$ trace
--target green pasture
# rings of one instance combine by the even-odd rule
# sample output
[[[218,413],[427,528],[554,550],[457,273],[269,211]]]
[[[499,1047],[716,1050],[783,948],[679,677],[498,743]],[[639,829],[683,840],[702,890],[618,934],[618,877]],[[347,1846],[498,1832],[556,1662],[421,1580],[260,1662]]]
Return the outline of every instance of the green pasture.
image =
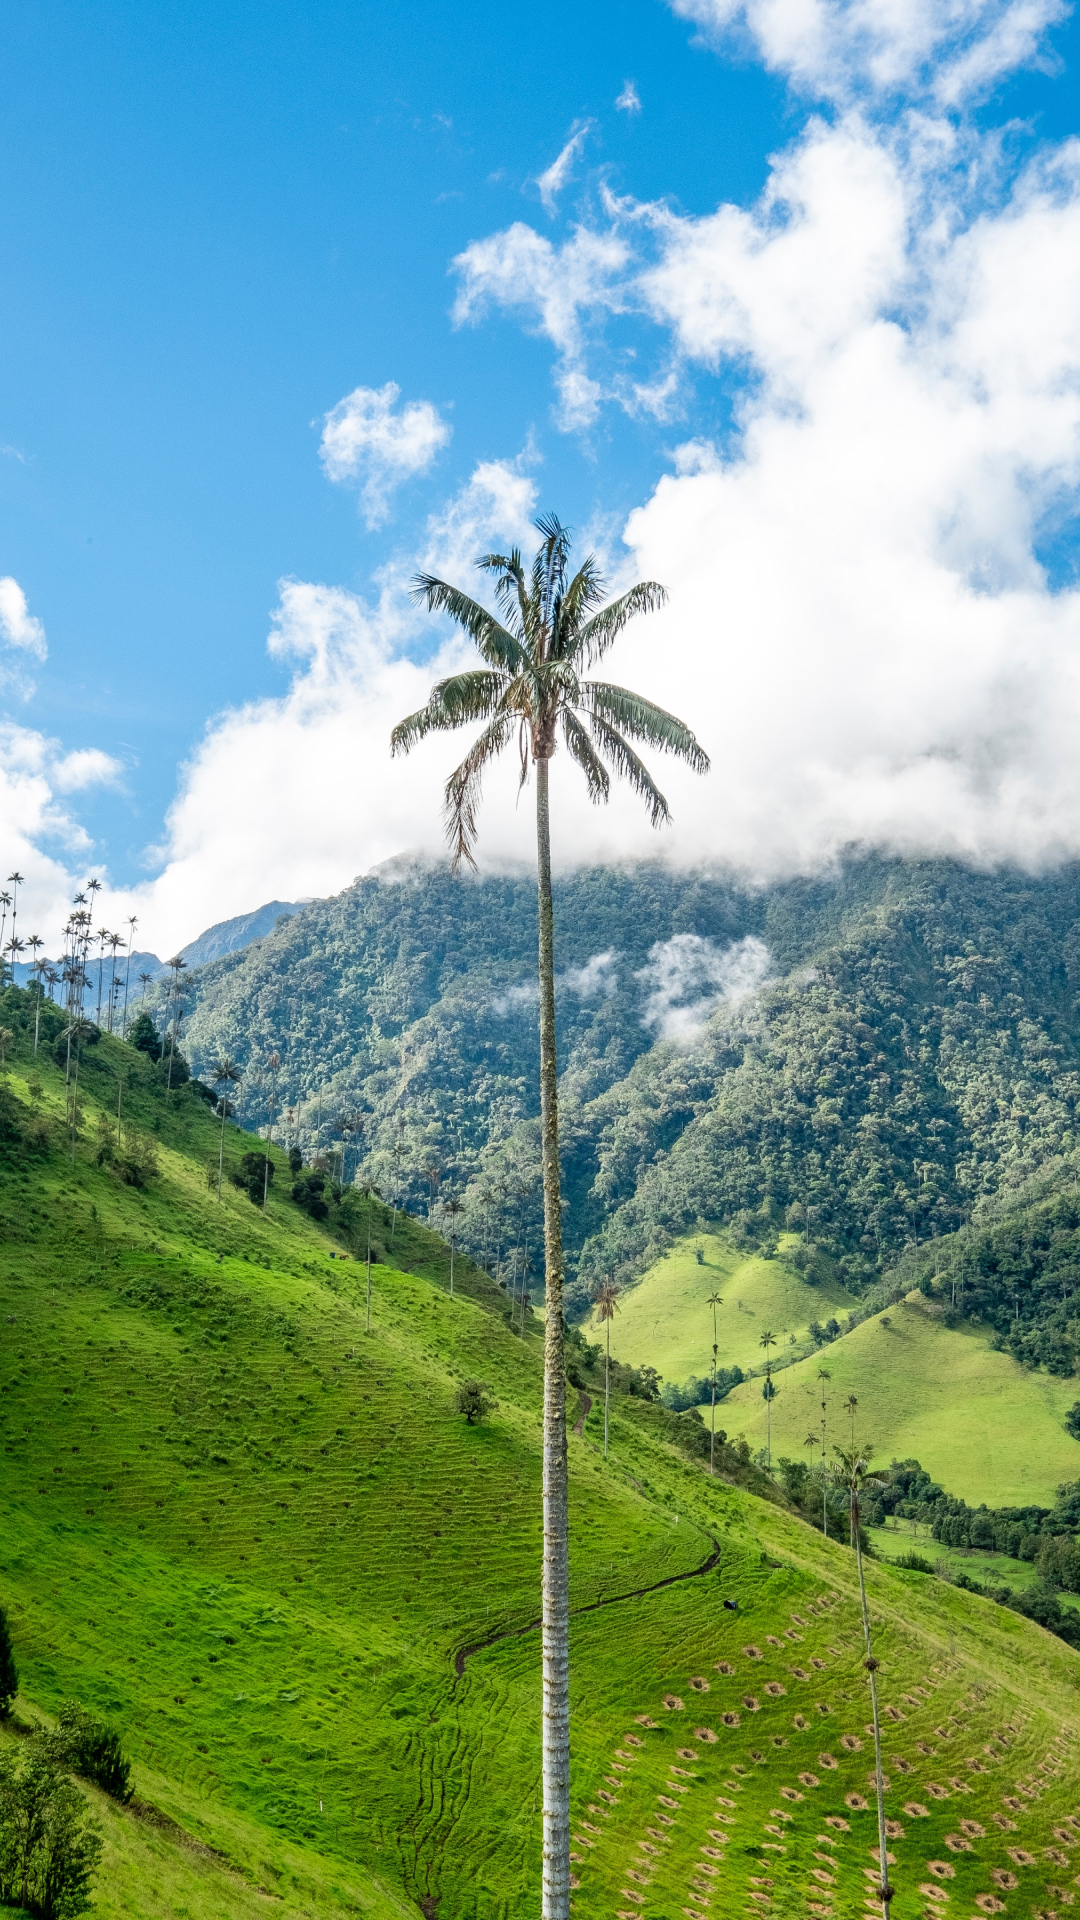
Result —
[[[873,1441],[878,1460],[917,1458],[940,1484],[973,1505],[1053,1505],[1057,1485],[1080,1477],[1080,1445],[1063,1429],[1064,1416],[1078,1396],[1076,1382],[1022,1369],[1010,1356],[993,1350],[984,1331],[968,1326],[949,1330],[915,1293],[821,1351],[776,1375],[777,1396],[772,1405],[772,1453],[804,1458],[807,1434],[820,1431],[821,1368],[828,1371],[827,1414],[829,1443],[845,1441],[849,1426],[844,1404],[852,1393],[859,1399],[858,1426]],[[724,1426],[731,1435],[746,1436],[754,1450],[766,1444],[767,1420],[760,1379],[738,1386],[723,1403]]]
[[[714,1292],[722,1301],[717,1315],[718,1363],[721,1367],[738,1365],[745,1370],[762,1364],[761,1335],[767,1328],[778,1338],[778,1351],[808,1344],[807,1325],[845,1313],[857,1304],[839,1283],[827,1281],[811,1286],[783,1258],[784,1248],[797,1245],[796,1236],[784,1236],[779,1258],[746,1257],[720,1236],[707,1233],[680,1238],[622,1297],[611,1326],[611,1354],[631,1366],[653,1366],[665,1380],[681,1383],[693,1375],[706,1375],[712,1367],[712,1309],[706,1304]],[[604,1331],[593,1315],[587,1326],[589,1340],[602,1340]]]
[[[415,1221],[399,1225],[395,1250],[413,1272],[389,1262],[389,1218],[378,1207],[371,1334],[366,1333],[365,1268],[290,1203],[283,1166],[266,1215],[231,1188],[220,1206],[205,1177],[217,1140],[212,1116],[188,1090],[165,1099],[119,1045],[102,1040],[84,1077],[85,1117],[73,1164],[59,1144],[34,1154],[9,1144],[0,1163],[0,1599],[9,1611],[21,1673],[20,1724],[74,1696],[114,1721],[135,1761],[138,1808],[100,1806],[107,1844],[94,1907],[101,1920],[245,1920],[257,1912],[380,1920],[535,1920],[539,1871],[540,1341],[511,1331],[498,1288],[473,1268],[450,1300],[444,1247]],[[606,1464],[596,1401],[570,1439],[575,1920],[859,1912],[872,1847],[866,1693],[852,1556],[786,1511],[705,1474],[616,1400]],[[1008,1912],[1049,1910],[1080,1866],[1080,1657],[1030,1622],[928,1577],[873,1564],[868,1575],[882,1675],[898,1920],[922,1920],[933,1884],[969,1915],[1012,1875],[1022,1890]],[[123,1186],[96,1160],[97,1114],[113,1111],[120,1077],[160,1150],[160,1171],[145,1192]],[[7,1085],[20,1105],[60,1111],[60,1074],[41,1058],[39,1098],[21,1032]],[[470,1374],[485,1381],[497,1406],[475,1429],[452,1410],[455,1385]]]

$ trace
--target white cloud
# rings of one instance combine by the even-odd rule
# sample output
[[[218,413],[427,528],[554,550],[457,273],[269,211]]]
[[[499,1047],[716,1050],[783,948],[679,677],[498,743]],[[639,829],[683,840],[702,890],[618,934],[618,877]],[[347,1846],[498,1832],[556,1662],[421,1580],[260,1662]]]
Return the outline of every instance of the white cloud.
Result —
[[[758,989],[768,975],[772,959],[765,945],[752,935],[721,950],[711,939],[692,934],[681,934],[651,946],[648,963],[635,974],[646,995],[641,1015],[642,1025],[653,1029],[659,1038],[688,1046],[695,1040],[710,1017],[725,1003],[733,1005]]]
[[[33,684],[27,675],[24,662],[27,656],[40,661],[46,659],[47,651],[44,627],[40,621],[30,614],[25,593],[13,576],[2,576],[0,580],[0,648],[12,649],[15,657],[0,655],[0,686],[27,699],[33,690]]]
[[[591,956],[581,967],[568,969],[557,978],[557,986],[583,1001],[610,997],[616,990],[618,957],[615,951],[609,949]]]
[[[319,455],[328,478],[337,484],[360,483],[360,498],[369,529],[382,524],[389,514],[389,495],[407,480],[426,472],[451,436],[451,429],[429,401],[413,401],[399,408],[400,388],[392,381],[380,388],[357,387],[325,416]]]
[[[557,206],[557,197],[570,179],[576,159],[588,136],[592,122],[575,123],[566,142],[554,161],[536,180],[543,205],[549,214],[554,214]]]
[[[815,97],[843,101],[855,96],[925,95],[947,107],[994,84],[1003,74],[1038,60],[1046,28],[1067,15],[1065,0],[669,0],[675,14],[698,23],[712,38],[751,40],[766,65]]]
[[[87,876],[93,849],[89,836],[59,798],[76,788],[85,788],[94,779],[112,779],[118,770],[109,757],[94,750],[66,755],[58,741],[8,720],[0,720],[0,842],[3,864],[0,880],[10,871],[22,871],[27,879],[19,891],[19,926],[23,933],[41,932],[54,956],[60,951],[59,930],[67,915],[73,893]]]
[[[52,770],[52,785],[56,791],[65,794],[80,792],[94,786],[115,785],[119,779],[122,771],[120,764],[116,759],[96,747],[76,750],[65,754],[54,763]]]
[[[614,103],[617,110],[632,114],[639,113],[642,109],[642,104],[634,79],[627,79]]]
[[[615,288],[630,256],[628,244],[615,232],[600,234],[580,227],[559,247],[520,221],[502,232],[471,245],[452,262],[462,281],[453,312],[457,324],[476,323],[493,306],[526,314],[539,333],[551,340],[559,355],[556,377],[563,426],[585,427],[595,418],[602,396],[601,388],[588,375],[584,367],[589,323],[597,315],[617,308],[622,298]]]

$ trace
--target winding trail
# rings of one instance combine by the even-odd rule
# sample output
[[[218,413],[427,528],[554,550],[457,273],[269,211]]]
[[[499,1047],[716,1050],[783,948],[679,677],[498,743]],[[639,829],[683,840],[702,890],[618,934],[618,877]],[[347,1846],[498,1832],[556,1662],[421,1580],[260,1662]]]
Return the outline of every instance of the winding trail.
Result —
[[[591,1397],[584,1390],[580,1390],[579,1397],[579,1414],[572,1431],[579,1436],[583,1436],[585,1423],[593,1403]]]
[[[720,1543],[710,1534],[713,1551],[699,1566],[665,1578],[651,1584],[619,1594],[606,1596],[580,1607],[571,1609],[571,1619],[693,1579],[704,1576],[716,1566],[721,1556]],[[454,1669],[458,1678],[464,1674],[467,1661],[478,1652],[507,1639],[519,1637],[540,1629],[543,1620],[536,1619],[525,1626],[494,1632],[472,1644],[458,1649],[454,1657]]]

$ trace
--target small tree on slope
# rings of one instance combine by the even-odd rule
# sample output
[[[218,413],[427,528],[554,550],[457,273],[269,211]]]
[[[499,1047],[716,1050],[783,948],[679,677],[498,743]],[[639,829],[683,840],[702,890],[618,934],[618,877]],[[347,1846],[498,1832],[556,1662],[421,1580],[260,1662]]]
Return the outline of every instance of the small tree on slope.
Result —
[[[14,1700],[18,1692],[18,1676],[6,1612],[0,1607],[0,1720],[10,1716]]]

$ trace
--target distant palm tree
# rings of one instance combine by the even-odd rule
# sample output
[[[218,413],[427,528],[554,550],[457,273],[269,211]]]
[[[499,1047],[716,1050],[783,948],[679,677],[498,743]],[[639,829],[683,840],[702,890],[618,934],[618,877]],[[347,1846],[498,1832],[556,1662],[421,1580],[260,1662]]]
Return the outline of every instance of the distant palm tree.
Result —
[[[166,1090],[171,1092],[171,1081],[181,1014],[181,992],[180,977],[187,964],[182,954],[176,954],[165,963],[172,973],[166,1000],[166,1034],[169,1040],[169,1055]],[[172,1023],[170,1026],[170,1008],[172,1008]]]
[[[874,1657],[861,1546],[861,1501],[864,1491],[881,1489],[886,1483],[868,1476],[873,1449],[856,1449],[853,1444],[849,1450],[834,1448],[839,1465],[839,1478],[848,1493],[852,1547],[855,1552],[859,1585],[865,1654],[864,1665],[869,1679],[875,1752],[875,1778],[878,1824],[880,1887],[872,1890],[873,1897],[880,1897],[882,1905],[882,1920],[888,1920],[893,1893],[888,1884],[888,1859],[885,1820],[880,1723],[876,1679],[879,1662]],[[852,1410],[852,1421],[857,1400],[853,1394],[847,1404]]]
[[[17,933],[17,899],[19,886],[24,884],[25,877],[17,870],[8,876],[8,881],[13,887],[13,892],[11,900],[12,908],[12,939]]]
[[[643,742],[705,773],[710,763],[690,729],[673,716],[622,687],[581,677],[608,651],[632,618],[660,607],[667,596],[656,582],[641,582],[606,606],[601,571],[591,556],[570,576],[571,535],[553,515],[536,522],[542,542],[527,576],[520,552],[484,555],[477,566],[492,576],[499,619],[461,589],[428,574],[417,577],[415,593],[431,612],[448,614],[475,642],[483,663],[437,683],[424,707],[397,725],[391,737],[392,753],[407,753],[430,733],[479,723],[481,731],[445,786],[445,813],[454,866],[472,860],[484,771],[516,740],[524,785],[531,761],[536,770],[541,1131],[545,1234],[545,1343],[543,1627],[543,1853],[542,1920],[568,1920],[570,1891],[568,1532],[563,1271],[554,996],[554,944],[548,773],[559,735],[583,774],[593,802],[609,798],[612,766],[645,801],[654,827],[670,819],[668,804],[630,742]]]
[[[264,1173],[262,1209],[265,1214],[267,1202],[271,1167],[270,1154],[277,1101],[277,1077],[280,1066],[280,1055],[273,1050],[267,1058],[267,1071],[270,1077],[269,1118],[264,1159]]]
[[[717,1336],[717,1312],[722,1303],[721,1298],[715,1291],[705,1303],[712,1309],[713,1333],[712,1356],[711,1393],[710,1467],[710,1473],[715,1474],[714,1458],[715,1442],[715,1417],[718,1345]]]
[[[823,1534],[828,1538],[827,1485],[827,1385],[831,1380],[831,1373],[826,1369],[819,1367],[817,1377],[821,1385],[821,1464],[823,1503]]]
[[[772,1381],[772,1365],[769,1355],[769,1349],[776,1344],[776,1339],[770,1330],[765,1330],[760,1338],[759,1345],[766,1350],[765,1375],[765,1385],[763,1392],[767,1410],[767,1461],[771,1472],[771,1418],[772,1402],[778,1392]]]
[[[47,963],[41,960],[39,955],[45,941],[38,934],[32,934],[27,937],[27,945],[33,953],[32,971],[37,975],[38,993],[36,997],[34,1051],[35,1057],[38,1050],[40,1006],[43,995],[43,976]]]
[[[597,1318],[605,1327],[605,1391],[604,1414],[604,1458],[608,1458],[609,1438],[610,1341],[610,1325],[618,1306],[621,1291],[609,1274],[601,1283],[594,1298]]]
[[[382,1198],[379,1188],[369,1179],[358,1183],[357,1190],[367,1202],[367,1219],[366,1224],[367,1238],[366,1261],[366,1332],[371,1333],[371,1236],[372,1200]]]
[[[442,1202],[442,1212],[449,1217],[451,1222],[450,1237],[451,1258],[450,1263],[450,1298],[454,1297],[454,1270],[457,1226],[457,1219],[465,1210],[463,1202],[457,1196],[452,1194]]]
[[[13,1045],[15,1037],[14,1033],[9,1027],[0,1027],[0,1067],[6,1066],[6,1053],[9,1046]]]
[[[128,1017],[128,1009],[130,974],[130,969],[134,931],[137,924],[137,916],[133,915],[128,917],[129,932],[127,942],[124,987],[124,997],[121,1027],[121,1037],[126,1037]]]
[[[851,1450],[854,1451],[854,1435],[855,1417],[859,1403],[856,1395],[851,1392],[844,1404],[850,1418],[850,1438]]]
[[[221,1125],[219,1147],[219,1164],[217,1188],[217,1196],[220,1204],[222,1197],[224,1130],[229,1104],[227,1095],[229,1086],[238,1084],[242,1075],[236,1064],[227,1054],[212,1064],[210,1071],[213,1082],[218,1091],[218,1102],[221,1115]]]

